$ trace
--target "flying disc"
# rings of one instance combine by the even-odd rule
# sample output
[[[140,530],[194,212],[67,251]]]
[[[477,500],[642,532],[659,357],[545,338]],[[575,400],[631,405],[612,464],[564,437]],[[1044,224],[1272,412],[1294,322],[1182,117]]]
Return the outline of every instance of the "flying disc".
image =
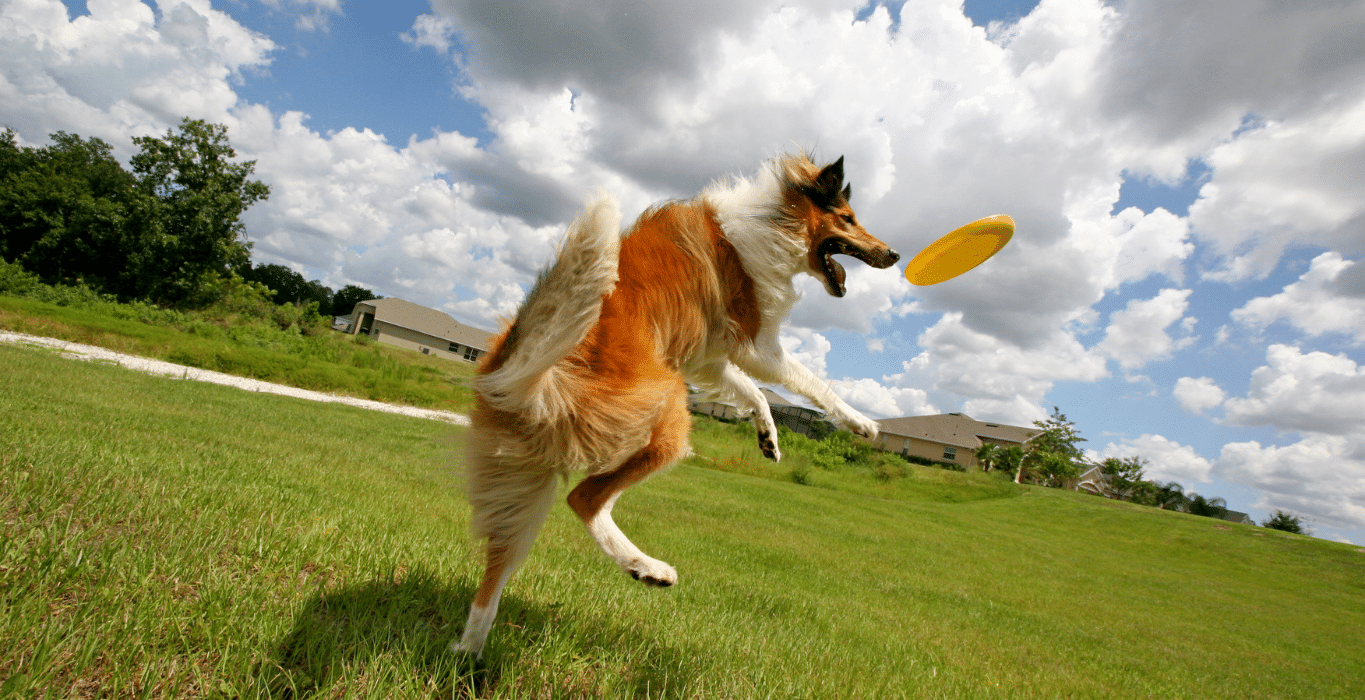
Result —
[[[974,221],[953,231],[926,247],[906,265],[905,274],[908,281],[919,286],[933,285],[961,275],[986,261],[1004,247],[1012,237],[1015,226],[1013,219],[1007,215],[996,215]]]

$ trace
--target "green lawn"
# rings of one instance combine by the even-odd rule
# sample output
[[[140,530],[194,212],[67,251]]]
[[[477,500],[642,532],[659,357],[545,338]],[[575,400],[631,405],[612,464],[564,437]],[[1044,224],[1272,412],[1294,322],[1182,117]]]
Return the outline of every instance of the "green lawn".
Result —
[[[557,507],[528,564],[510,584],[482,666],[463,665],[444,650],[462,626],[479,569],[454,468],[460,429],[434,422],[144,375],[27,348],[0,346],[0,694],[7,697],[742,698],[1356,698],[1365,695],[1365,554],[1361,548],[1046,489],[1007,489],[979,475],[953,475],[973,496],[961,499],[935,469],[894,478],[897,499],[842,489],[693,466],[725,455],[702,434],[695,459],[630,491],[616,509],[618,523],[648,552],[678,566],[679,586],[650,590],[622,575],[599,551],[565,507]]]

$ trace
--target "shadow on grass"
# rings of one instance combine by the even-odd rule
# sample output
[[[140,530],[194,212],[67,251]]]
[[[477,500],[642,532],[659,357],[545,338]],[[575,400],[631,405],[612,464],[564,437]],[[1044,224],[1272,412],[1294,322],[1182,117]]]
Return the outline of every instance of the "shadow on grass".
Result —
[[[600,697],[603,669],[593,664],[605,648],[620,646],[609,655],[631,659],[609,670],[618,692],[624,688],[630,696],[675,697],[686,695],[704,651],[664,645],[640,632],[603,618],[570,619],[559,603],[548,605],[528,604],[514,594],[505,597],[492,634],[503,637],[496,645],[492,639],[482,662],[451,652],[447,646],[460,635],[475,587],[471,581],[447,582],[422,569],[316,593],[296,617],[292,630],[279,642],[269,660],[257,666],[252,685],[277,698],[305,698],[344,686],[391,687],[416,696],[476,698],[517,693],[552,682],[555,697]],[[524,669],[537,678],[522,678]]]

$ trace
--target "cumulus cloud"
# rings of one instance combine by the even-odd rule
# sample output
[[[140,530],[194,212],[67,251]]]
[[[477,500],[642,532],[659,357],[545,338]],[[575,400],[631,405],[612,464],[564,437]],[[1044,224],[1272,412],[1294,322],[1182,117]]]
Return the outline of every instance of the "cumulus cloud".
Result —
[[[1351,337],[1356,344],[1365,344],[1365,267],[1358,262],[1345,260],[1337,252],[1326,252],[1314,258],[1308,271],[1296,282],[1286,286],[1280,294],[1252,299],[1230,314],[1234,321],[1258,331],[1283,320],[1311,337],[1337,332]]]
[[[1226,397],[1226,392],[1218,385],[1214,379],[1207,377],[1201,377],[1197,379],[1189,377],[1183,377],[1177,380],[1173,393],[1183,409],[1194,414],[1201,414],[1208,409],[1221,405]]]
[[[1310,515],[1320,522],[1341,527],[1365,528],[1365,440],[1333,435],[1309,435],[1302,440],[1286,446],[1264,446],[1255,441],[1227,444],[1213,469],[1219,477],[1256,488],[1263,494],[1256,507],[1268,510],[1277,508]]]
[[[1275,344],[1267,350],[1267,364],[1253,371],[1247,397],[1228,399],[1224,405],[1226,422],[1234,425],[1269,426],[1279,430],[1340,436],[1365,435],[1365,369],[1346,356],[1315,352],[1304,353],[1294,346]]]
[[[1183,318],[1191,290],[1164,289],[1152,300],[1132,300],[1124,310],[1113,312],[1105,337],[1097,347],[1118,361],[1125,370],[1140,368],[1152,360],[1169,359],[1175,350],[1186,347],[1194,341],[1193,337],[1172,338],[1165,330]]]
[[[1145,478],[1154,481],[1176,481],[1187,487],[1195,483],[1206,483],[1210,481],[1213,465],[1210,461],[1199,455],[1193,448],[1170,440],[1160,435],[1144,434],[1135,439],[1126,439],[1118,443],[1110,443],[1101,451],[1087,451],[1088,458],[1097,461],[1112,457],[1116,458],[1139,457],[1147,462],[1144,471]]]
[[[334,15],[339,15],[343,13],[340,0],[260,0],[263,4],[277,11],[297,15],[295,19],[295,27],[305,31],[326,30],[330,19]]]

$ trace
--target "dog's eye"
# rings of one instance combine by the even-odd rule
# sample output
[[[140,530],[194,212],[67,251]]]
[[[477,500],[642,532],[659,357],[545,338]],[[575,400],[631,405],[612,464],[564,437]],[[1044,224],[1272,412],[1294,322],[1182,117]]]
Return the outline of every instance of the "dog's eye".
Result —
[[[852,215],[847,214],[843,214],[841,217],[844,223],[850,225],[854,225],[854,219]]]

